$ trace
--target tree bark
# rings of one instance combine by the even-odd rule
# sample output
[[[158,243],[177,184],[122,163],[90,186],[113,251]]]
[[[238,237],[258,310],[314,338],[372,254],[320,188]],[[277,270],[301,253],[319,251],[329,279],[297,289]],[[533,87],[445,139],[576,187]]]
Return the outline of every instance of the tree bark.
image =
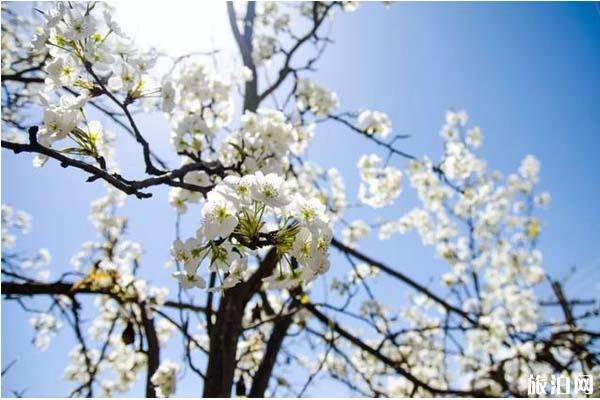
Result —
[[[228,1],[227,6],[228,16],[231,28],[233,34],[241,54],[243,63],[252,73],[252,79],[245,83],[245,89],[243,107],[244,111],[256,111],[259,103],[258,90],[258,80],[256,68],[253,58],[253,47],[252,43],[255,12],[255,2],[249,2],[247,8],[244,20],[244,30],[242,34],[239,29],[233,3],[232,1]]]
[[[293,320],[293,315],[287,315],[279,319],[274,324],[273,329],[266,348],[265,353],[256,374],[255,374],[250,392],[248,397],[255,398],[264,397],[276,360],[289,328]]]
[[[267,254],[256,271],[248,281],[225,291],[221,297],[215,321],[210,336],[208,362],[204,383],[204,397],[229,397],[231,394],[236,363],[237,344],[241,334],[244,311],[249,301],[261,286],[263,278],[269,276],[273,271],[278,261],[278,256],[275,248],[272,248]]]
[[[154,386],[150,380],[158,368],[160,363],[160,348],[158,339],[153,320],[148,315],[145,308],[146,306],[143,302],[140,306],[140,311],[142,322],[144,328],[147,345],[147,366],[146,389],[146,398],[156,398],[156,392]]]

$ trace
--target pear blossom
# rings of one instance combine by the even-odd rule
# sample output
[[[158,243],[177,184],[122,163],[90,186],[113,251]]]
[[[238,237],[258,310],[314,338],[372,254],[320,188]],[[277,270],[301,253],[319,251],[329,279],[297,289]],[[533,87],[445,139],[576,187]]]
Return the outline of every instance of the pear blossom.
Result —
[[[206,288],[206,281],[201,277],[195,274],[191,274],[186,271],[177,271],[172,274],[178,281],[182,288],[186,289],[190,289],[196,287],[202,289]]]
[[[452,110],[448,110],[445,115],[446,124],[451,126],[458,125],[465,126],[468,120],[468,116],[465,110],[456,111]]]
[[[104,20],[106,24],[110,31],[123,38],[127,38],[127,36],[119,24],[114,20],[112,16],[114,14],[108,10],[104,10],[103,13]]]
[[[233,247],[230,243],[226,243],[213,249],[211,256],[211,263],[209,269],[211,272],[218,271],[228,272],[231,270],[239,270],[243,266],[244,262],[243,257],[238,250]]]
[[[133,89],[135,85],[139,83],[140,79],[139,77],[132,67],[126,64],[123,64],[120,71],[116,75],[111,77],[108,81],[108,88],[112,91],[120,91],[127,92]]]
[[[208,200],[202,210],[203,222],[203,231],[208,239],[212,239],[216,237],[227,237],[233,232],[238,222],[236,215],[236,211],[232,203],[216,193],[209,194]]]
[[[244,263],[243,259],[240,257],[229,266],[229,273],[223,282],[222,288],[225,290],[233,287],[239,283],[247,279],[247,267]]]
[[[33,314],[29,321],[36,332],[36,336],[34,340],[34,344],[37,349],[41,351],[46,351],[50,343],[51,337],[55,335],[62,326],[62,323],[55,318],[52,314],[43,313]]]
[[[73,85],[79,77],[80,67],[71,56],[67,56],[65,57],[58,57],[47,64],[46,69],[49,79],[55,87],[66,86]]]
[[[279,43],[275,37],[264,35],[259,35],[254,38],[253,43],[253,59],[257,65],[263,64],[271,59],[277,51],[279,47]]]
[[[233,175],[229,175],[223,179],[217,187],[216,192],[232,203],[237,210],[245,206],[249,206],[251,202],[252,188],[255,183],[255,179],[254,175],[247,175],[242,177],[238,177]]]
[[[65,10],[62,21],[57,24],[57,29],[61,35],[70,40],[82,40],[92,35],[95,31],[97,22],[94,17],[87,13],[82,13],[78,8],[70,8]]]
[[[391,130],[391,122],[386,114],[378,111],[365,110],[360,113],[357,119],[357,127],[361,130],[365,132],[370,135],[374,135],[378,136],[382,138],[386,138],[389,134]]]
[[[175,260],[182,262],[187,273],[191,275],[195,272],[202,255],[202,242],[197,238],[190,238],[183,242],[179,239],[175,240],[171,248],[171,254]]]
[[[151,382],[155,387],[157,396],[163,398],[169,397],[176,392],[176,380],[179,367],[176,363],[167,360],[162,362],[151,378]]]
[[[536,182],[537,180],[540,169],[540,164],[538,160],[532,155],[527,155],[523,160],[519,168],[519,172],[522,177]]]
[[[374,154],[362,156],[358,162],[361,178],[361,184],[359,188],[359,197],[360,201],[374,208],[379,208],[391,204],[400,193],[402,172],[392,167],[386,167],[382,168],[379,166],[382,162],[381,158]]]
[[[290,199],[286,193],[284,185],[284,180],[279,176],[273,173],[264,175],[260,172],[256,172],[254,179],[251,183],[250,190],[254,199],[271,207],[282,207],[290,203]]]
[[[343,243],[352,247],[355,246],[358,241],[359,240],[369,235],[371,229],[369,225],[363,220],[355,220],[346,227],[342,232]]]
[[[470,129],[469,129],[466,134],[466,143],[474,148],[478,148],[482,146],[483,140],[483,134],[480,128],[478,127],[474,127]]]
[[[337,95],[319,86],[315,83],[306,79],[299,79],[297,83],[296,95],[298,108],[301,110],[306,110],[311,112],[317,116],[324,116],[329,115],[334,108],[338,106],[338,102]]]
[[[542,207],[547,208],[550,204],[551,200],[551,196],[548,192],[544,192],[534,197],[534,200],[536,204]]]
[[[44,125],[49,135],[56,139],[61,139],[63,138],[74,129],[77,124],[79,119],[79,115],[77,110],[54,106],[47,108],[44,112]]]
[[[319,199],[313,198],[307,200],[301,196],[296,195],[289,207],[289,212],[304,226],[318,230],[327,224],[328,221],[325,212],[325,206]]]

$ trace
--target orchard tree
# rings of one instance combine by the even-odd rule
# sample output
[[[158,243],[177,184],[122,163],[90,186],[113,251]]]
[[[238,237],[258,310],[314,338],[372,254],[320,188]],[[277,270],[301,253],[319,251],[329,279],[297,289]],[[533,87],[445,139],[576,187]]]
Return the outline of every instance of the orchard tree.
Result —
[[[527,396],[529,376],[592,374],[599,381],[598,333],[586,321],[598,315],[598,308],[574,311],[575,300],[566,299],[559,282],[546,275],[536,243],[541,232],[540,209],[549,206],[550,194],[537,191],[541,162],[528,154],[514,173],[506,175],[492,169],[476,154],[483,142],[482,129],[470,125],[465,111],[447,111],[440,133],[441,159],[410,154],[405,137],[394,134],[387,113],[368,109],[343,110],[336,94],[310,77],[331,42],[330,27],[338,13],[355,11],[356,2],[226,3],[231,31],[237,45],[237,66],[216,69],[208,53],[185,54],[171,60],[171,68],[159,74],[152,66],[165,55],[137,47],[113,17],[113,11],[107,4],[70,2],[39,4],[29,20],[5,3],[2,7],[2,148],[32,159],[34,168],[53,163],[78,171],[84,181],[106,187],[106,195],[91,204],[90,219],[99,235],[85,242],[58,279],[48,279],[49,251],[32,254],[14,250],[17,234],[27,233],[31,217],[7,204],[2,206],[2,294],[5,301],[15,301],[30,314],[35,346],[44,351],[54,335],[72,333],[75,341],[64,372],[73,385],[72,396],[128,394],[138,378],[145,379],[146,397],[176,395],[177,381],[190,374],[197,380],[198,395],[215,397],[319,394],[310,388],[321,378],[337,381],[359,396]],[[141,223],[119,213],[124,202],[144,202],[161,186],[171,187],[168,201],[177,211],[177,218],[194,222],[197,232],[163,245],[170,250],[175,272],[164,271],[164,282],[175,279],[181,289],[175,294],[144,279],[143,247],[126,237],[125,226]],[[361,182],[358,194],[346,193],[342,171],[319,167],[305,152],[324,122],[339,124],[364,140],[366,152],[355,162]],[[360,243],[369,236],[385,241],[385,246],[402,249],[402,235],[413,230],[447,267],[438,277],[444,290],[417,281],[406,266],[393,264]],[[414,190],[419,202],[413,210],[391,219],[347,219],[349,207],[369,215],[400,200],[402,190]],[[130,136],[138,145],[145,172],[141,177],[118,167],[116,136]],[[169,123],[171,148],[155,149],[139,116],[145,113],[161,113]],[[326,295],[312,288],[334,270],[343,274],[327,280]],[[536,295],[536,287],[547,286],[556,299],[543,302]],[[159,157],[168,151],[176,153],[181,164],[172,167]],[[165,344],[172,339],[178,344],[177,357],[165,357]],[[31,298],[47,299],[46,309],[28,307]],[[112,122],[106,127],[90,117],[95,112]],[[398,296],[390,296],[379,287],[397,287]],[[561,313],[544,312],[549,306]]]

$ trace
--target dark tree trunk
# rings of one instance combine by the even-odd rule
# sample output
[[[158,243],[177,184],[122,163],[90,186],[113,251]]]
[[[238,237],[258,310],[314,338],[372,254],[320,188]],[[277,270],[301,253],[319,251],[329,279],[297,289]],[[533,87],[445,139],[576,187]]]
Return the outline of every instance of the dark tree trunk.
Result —
[[[237,344],[241,333],[244,311],[250,299],[260,288],[263,278],[270,275],[277,264],[278,258],[276,250],[271,249],[262,262],[255,274],[246,282],[225,291],[221,297],[218,310],[216,314],[216,320],[210,331],[208,363],[204,383],[204,397],[230,397],[232,392],[236,361]],[[227,8],[230,25],[242,57],[245,66],[252,71],[253,77],[245,86],[243,107],[244,111],[256,111],[259,102],[258,95],[258,82],[256,70],[252,57],[252,43],[255,12],[255,2],[249,2],[246,11],[243,27],[243,33],[239,30],[232,1],[227,1]]]
[[[237,286],[225,292],[221,299],[217,315],[217,320],[214,325],[210,336],[210,349],[204,391],[204,397],[229,397],[231,392],[235,367],[237,344],[241,331],[241,324],[245,306],[242,302],[241,293],[242,286]]]
[[[147,353],[148,359],[146,385],[146,398],[156,398],[156,392],[154,386],[151,381],[152,376],[158,368],[160,363],[160,348],[158,339],[153,320],[148,317],[145,307],[145,303],[140,304],[140,313],[147,343]]]
[[[203,397],[229,397],[232,391],[236,360],[237,345],[241,332],[241,328],[244,311],[250,299],[260,288],[263,278],[269,276],[277,264],[278,258],[276,251],[273,247],[267,254],[257,270],[248,281],[225,291],[221,297],[215,323],[210,334],[210,344]]]
[[[273,329],[266,348],[264,356],[258,369],[254,377],[251,389],[248,397],[255,398],[264,397],[276,360],[282,345],[293,319],[293,315],[288,315],[277,320],[274,324]]]

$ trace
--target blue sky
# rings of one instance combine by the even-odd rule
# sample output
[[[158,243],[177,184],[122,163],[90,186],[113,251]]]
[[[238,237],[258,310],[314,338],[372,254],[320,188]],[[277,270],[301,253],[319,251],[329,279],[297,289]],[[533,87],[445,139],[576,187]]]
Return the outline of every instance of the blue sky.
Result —
[[[412,135],[401,144],[410,154],[438,156],[442,147],[438,134],[446,108],[453,107],[468,110],[472,123],[482,128],[486,139],[481,153],[491,168],[507,172],[515,171],[524,155],[534,154],[542,161],[541,188],[553,194],[551,208],[542,214],[544,229],[539,244],[544,256],[544,268],[555,277],[565,276],[572,265],[581,269],[566,286],[567,294],[590,298],[599,298],[600,242],[600,182],[597,174],[600,168],[600,15],[595,3],[402,3],[386,8],[378,4],[363,5],[357,12],[337,17],[333,30],[334,44],[329,47],[312,78],[338,93],[342,110],[369,108],[388,112],[396,133]],[[51,161],[42,169],[33,169],[30,156],[17,156],[2,150],[2,201],[33,214],[33,232],[19,240],[18,248],[33,251],[43,246],[51,250],[53,277],[68,268],[68,261],[83,241],[93,238],[95,233],[88,221],[89,202],[103,194],[102,184],[87,184],[79,171],[63,169]],[[66,328],[46,353],[40,353],[30,347],[31,332],[26,317],[14,303],[2,301],[2,367],[16,358],[17,363],[3,381],[2,395],[10,395],[10,390],[26,389],[28,397],[68,394],[69,383],[62,379],[62,369],[73,340]],[[151,281],[176,288],[164,267],[173,233],[175,212],[167,204],[167,190],[156,190],[152,200],[129,199],[123,211],[130,219],[129,238],[141,242],[146,250],[141,273]],[[357,193],[358,179],[355,163],[361,154],[379,149],[334,124],[320,125],[308,155],[323,166],[341,169],[351,198]],[[367,241],[363,247],[425,283],[443,271],[429,248],[422,247],[416,235],[406,235],[389,242]],[[159,115],[139,121],[149,140],[175,164],[168,142],[168,129]],[[141,172],[136,144],[126,138],[119,140],[119,162],[123,171]],[[407,186],[395,205],[381,212],[385,216],[398,216],[415,205],[415,197]],[[193,231],[199,222],[199,210],[192,208],[183,224],[184,235]],[[197,395],[200,390],[196,381],[187,378],[180,386],[178,395]],[[380,288],[402,298],[409,292],[403,287],[382,283]],[[334,256],[333,273],[344,273],[347,265]],[[321,393],[344,395],[334,386]]]

